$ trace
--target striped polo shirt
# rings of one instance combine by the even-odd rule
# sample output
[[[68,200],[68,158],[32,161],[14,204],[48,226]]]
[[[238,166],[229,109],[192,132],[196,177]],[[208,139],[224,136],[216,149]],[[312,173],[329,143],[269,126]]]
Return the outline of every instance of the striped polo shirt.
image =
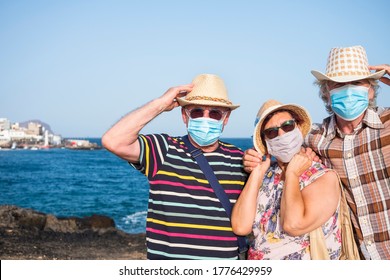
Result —
[[[322,157],[324,164],[335,169],[338,173],[346,190],[346,198],[352,211],[351,218],[358,238],[362,247],[366,247],[370,259],[390,259],[390,108],[377,108],[375,109],[367,109],[363,121],[352,134],[344,134],[338,130],[334,115],[325,119],[321,125],[314,125],[306,140],[308,146],[310,147]]]
[[[139,141],[141,149],[139,164],[132,165],[146,175],[149,181],[150,186],[146,229],[147,259],[236,259],[238,249],[237,238],[232,231],[230,220],[222,205],[212,189],[200,168],[191,156],[181,137],[171,137],[165,134],[139,135]],[[232,204],[236,201],[246,181],[246,174],[243,169],[242,160],[243,152],[235,146],[219,141],[219,147],[213,152],[204,154],[215,174],[219,182],[225,190]]]

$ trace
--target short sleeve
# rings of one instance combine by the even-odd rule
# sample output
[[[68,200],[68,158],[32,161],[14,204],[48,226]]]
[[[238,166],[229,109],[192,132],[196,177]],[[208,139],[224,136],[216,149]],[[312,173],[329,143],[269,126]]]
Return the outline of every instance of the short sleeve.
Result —
[[[307,186],[326,173],[328,170],[324,165],[318,162],[314,162],[314,160],[310,168],[305,171],[300,177],[299,182],[300,180],[300,188],[301,190],[305,187]]]
[[[163,163],[168,150],[168,144],[167,140],[169,135],[161,134],[156,134],[142,135],[142,134],[138,136],[138,140],[140,144],[140,152],[139,163],[128,163],[133,167],[143,173],[148,179],[152,178],[156,174],[160,167]]]

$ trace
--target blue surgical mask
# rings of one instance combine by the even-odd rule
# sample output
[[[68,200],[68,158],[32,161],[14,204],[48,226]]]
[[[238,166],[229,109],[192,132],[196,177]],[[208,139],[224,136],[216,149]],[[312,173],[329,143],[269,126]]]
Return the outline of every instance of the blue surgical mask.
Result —
[[[356,119],[362,115],[368,107],[369,101],[368,94],[369,88],[363,86],[359,86],[348,84],[347,85],[331,90],[330,95],[331,105],[333,112],[341,118],[347,121],[351,121]]]
[[[210,118],[200,117],[202,118],[194,118],[196,119],[189,118],[188,126],[187,130],[192,139],[200,146],[205,147],[203,146],[208,146],[215,143],[219,138],[222,132],[223,126],[223,122],[224,118],[218,121]]]

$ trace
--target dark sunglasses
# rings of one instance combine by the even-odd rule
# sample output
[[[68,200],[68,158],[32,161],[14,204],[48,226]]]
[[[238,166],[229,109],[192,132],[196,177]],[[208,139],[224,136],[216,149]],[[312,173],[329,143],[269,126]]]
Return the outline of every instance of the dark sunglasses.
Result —
[[[209,117],[215,120],[220,120],[226,115],[227,111],[223,111],[218,109],[209,109],[197,108],[193,108],[195,109],[187,110],[186,110],[188,115],[193,119],[199,118],[204,116],[204,111],[208,111],[209,113]]]
[[[280,127],[284,132],[289,132],[293,130],[295,127],[296,121],[294,120],[288,120],[283,123],[278,127],[272,127],[264,130],[262,133],[266,138],[271,139],[272,139],[278,136]]]

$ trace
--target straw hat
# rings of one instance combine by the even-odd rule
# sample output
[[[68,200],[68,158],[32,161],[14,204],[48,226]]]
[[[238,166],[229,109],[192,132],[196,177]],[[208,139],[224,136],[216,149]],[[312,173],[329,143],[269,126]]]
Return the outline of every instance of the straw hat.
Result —
[[[216,106],[229,108],[233,110],[239,107],[241,105],[234,105],[228,98],[227,90],[222,79],[216,75],[210,74],[201,74],[196,77],[192,82],[194,86],[191,92],[190,92],[184,97],[176,99],[181,106],[193,105]]]
[[[352,46],[354,47],[349,47],[341,48],[343,47],[332,48],[329,54],[326,69],[326,75],[313,69],[311,72],[319,81],[326,80],[330,80],[336,82],[349,82],[364,79],[380,79],[385,73],[385,69],[372,74],[368,68],[368,61],[365,49],[361,46]]]
[[[263,126],[264,121],[268,115],[276,111],[285,110],[291,111],[297,116],[296,120],[300,127],[303,135],[303,139],[307,135],[311,128],[311,119],[309,113],[302,107],[298,105],[292,104],[283,104],[278,101],[274,100],[267,100],[262,106],[258,112],[256,120],[258,122],[256,123],[253,135],[253,141],[255,149],[263,154],[267,154],[267,148],[265,143],[262,139],[261,134],[261,130]]]

